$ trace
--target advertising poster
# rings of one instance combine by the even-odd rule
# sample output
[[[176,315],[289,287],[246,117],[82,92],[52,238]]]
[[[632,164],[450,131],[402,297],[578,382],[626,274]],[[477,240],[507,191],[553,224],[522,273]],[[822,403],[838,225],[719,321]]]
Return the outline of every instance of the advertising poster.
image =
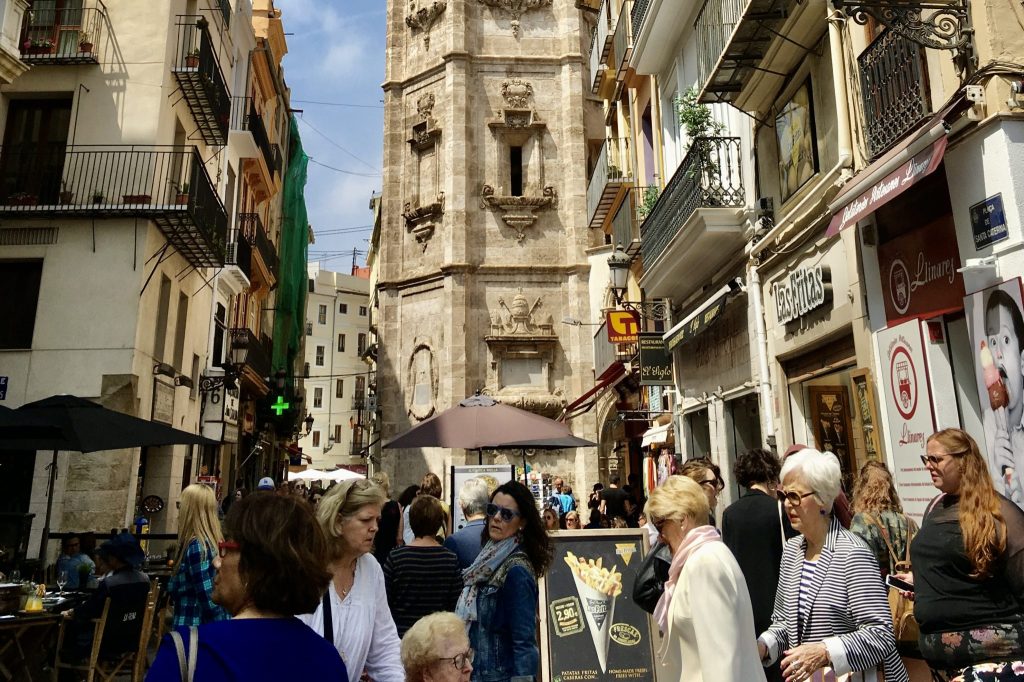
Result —
[[[926,453],[926,440],[935,431],[924,351],[921,323],[916,319],[879,331],[876,337],[878,355],[881,365],[881,398],[886,408],[892,470],[896,487],[905,511],[920,525],[924,513],[931,500],[938,494],[920,458]]]
[[[488,485],[488,489],[492,491],[502,484],[512,480],[516,474],[514,465],[505,464],[506,465],[457,465],[451,467],[451,484],[449,488],[451,496],[452,525],[453,532],[462,529],[466,522],[458,501],[459,491],[466,480],[476,477],[484,477]]]
[[[984,443],[979,443],[987,455],[990,472],[997,491],[1024,508],[1024,394],[1024,356],[1022,346],[1024,342],[1024,295],[1020,277],[965,297],[965,308],[972,347],[984,430]]]
[[[647,550],[645,532],[637,529],[590,531],[562,531],[553,533],[554,559],[540,586],[542,635],[542,679],[554,682],[610,681],[615,680],[656,680],[651,617],[632,601],[633,582]]]

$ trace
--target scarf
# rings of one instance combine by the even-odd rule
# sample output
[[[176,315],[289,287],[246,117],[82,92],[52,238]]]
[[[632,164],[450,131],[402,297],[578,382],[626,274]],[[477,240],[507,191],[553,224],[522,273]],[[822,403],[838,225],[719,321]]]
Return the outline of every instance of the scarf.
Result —
[[[463,572],[464,588],[456,606],[456,613],[466,624],[468,630],[471,622],[477,620],[477,598],[479,586],[487,583],[502,564],[511,554],[519,548],[518,541],[514,535],[499,542],[488,541],[472,564]]]
[[[669,609],[675,586],[684,565],[691,554],[706,543],[721,541],[721,537],[717,529],[712,526],[705,525],[694,528],[687,533],[673,557],[669,570],[669,576],[664,585],[664,591],[656,606],[653,615],[663,633],[668,633],[668,623]]]

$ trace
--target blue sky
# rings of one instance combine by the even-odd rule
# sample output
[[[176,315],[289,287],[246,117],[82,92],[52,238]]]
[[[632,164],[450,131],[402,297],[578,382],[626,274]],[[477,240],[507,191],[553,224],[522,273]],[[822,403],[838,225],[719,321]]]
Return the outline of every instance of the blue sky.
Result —
[[[305,151],[311,158],[305,196],[310,220],[316,234],[316,243],[310,246],[310,263],[330,253],[347,252],[343,257],[326,258],[324,268],[348,273],[353,248],[359,249],[358,264],[364,264],[372,220],[368,207],[371,193],[380,190],[383,129],[382,84],[384,76],[385,38],[385,0],[275,0],[275,6],[281,11],[290,51],[284,60],[285,78],[291,90],[292,108],[304,110],[297,116]],[[330,234],[338,229],[366,227],[360,231]]]

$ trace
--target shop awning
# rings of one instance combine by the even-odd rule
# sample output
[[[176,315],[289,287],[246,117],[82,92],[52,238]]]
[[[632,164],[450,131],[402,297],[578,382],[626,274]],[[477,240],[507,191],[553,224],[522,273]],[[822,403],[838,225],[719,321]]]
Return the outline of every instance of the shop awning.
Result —
[[[602,395],[624,379],[627,373],[624,363],[620,361],[615,361],[605,369],[597,379],[594,386],[565,407],[558,421],[564,422],[590,410]]]
[[[652,427],[643,434],[641,447],[666,443],[672,433],[672,423],[663,425]]]
[[[948,141],[949,121],[953,120],[970,104],[961,93],[952,99],[943,110],[933,116],[929,122],[859,173],[835,198],[828,206],[833,216],[825,236],[830,237],[855,224],[904,192],[936,170],[942,161]]]
[[[732,289],[729,285],[725,285],[681,321],[668,330],[662,337],[669,351],[683,343],[692,339],[709,327],[724,311],[726,301]]]

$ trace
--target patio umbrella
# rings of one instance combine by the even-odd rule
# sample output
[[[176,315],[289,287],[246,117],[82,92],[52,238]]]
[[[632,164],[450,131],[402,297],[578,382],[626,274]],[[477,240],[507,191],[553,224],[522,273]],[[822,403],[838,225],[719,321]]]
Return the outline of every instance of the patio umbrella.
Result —
[[[327,476],[327,472],[315,469],[307,469],[300,472],[289,472],[288,477],[289,481],[323,480]]]
[[[47,506],[40,551],[40,559],[44,555],[49,536],[53,491],[56,474],[57,454],[60,450],[87,452],[137,447],[182,444],[199,444],[218,445],[218,442],[162,424],[142,419],[106,408],[92,401],[70,395],[57,395],[24,405],[13,411],[5,413],[4,421],[10,423],[5,431],[0,431],[0,449],[49,450],[53,452],[48,481]],[[42,427],[57,429],[41,433],[37,430]]]
[[[526,469],[526,449],[554,449],[595,446],[593,442],[574,436],[566,424],[533,413],[500,403],[488,396],[477,395],[463,400],[457,405],[413,427],[383,446],[385,449],[435,447],[474,449],[480,451],[484,449],[522,449],[524,474]]]
[[[338,482],[346,480],[359,479],[364,479],[366,476],[350,470],[349,469],[340,468],[325,473],[324,480],[334,481]]]

